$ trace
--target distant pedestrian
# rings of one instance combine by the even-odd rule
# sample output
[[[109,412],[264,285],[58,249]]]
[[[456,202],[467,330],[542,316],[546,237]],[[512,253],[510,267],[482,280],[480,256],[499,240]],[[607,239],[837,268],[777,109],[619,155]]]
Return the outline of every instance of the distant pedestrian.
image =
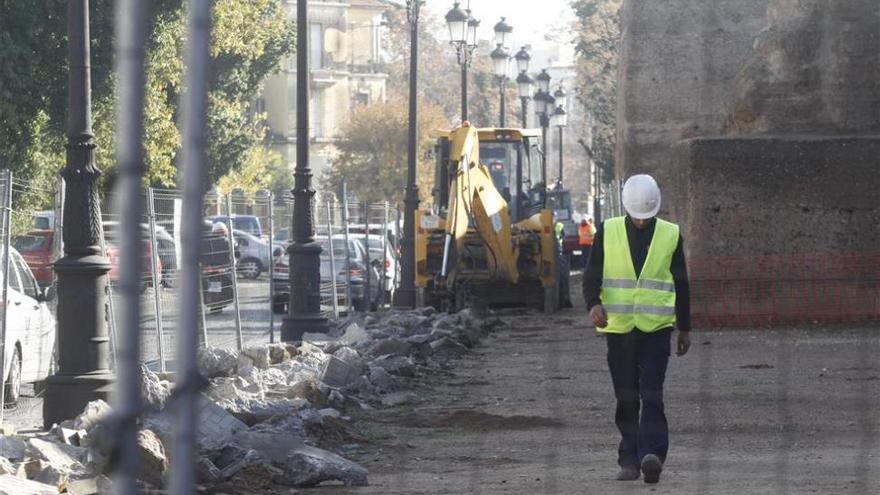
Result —
[[[677,356],[686,355],[690,346],[690,295],[680,227],[655,217],[660,209],[661,193],[654,179],[647,175],[636,175],[627,180],[623,190],[623,201],[627,216],[606,220],[596,233],[591,257],[583,279],[584,295],[591,318],[598,331],[606,335],[608,363],[616,396],[615,422],[622,437],[618,448],[619,480],[637,480],[642,472],[645,483],[657,483],[668,452],[669,442],[667,421],[664,410],[663,391],[673,329],[678,328]]]
[[[578,239],[579,247],[581,251],[584,268],[586,268],[589,259],[592,246],[594,242],[594,238],[595,230],[591,220],[585,217],[578,226]]]

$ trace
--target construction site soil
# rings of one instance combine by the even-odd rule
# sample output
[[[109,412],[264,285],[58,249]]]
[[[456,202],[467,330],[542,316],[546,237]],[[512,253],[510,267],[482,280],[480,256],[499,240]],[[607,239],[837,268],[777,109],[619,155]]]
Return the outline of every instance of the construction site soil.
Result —
[[[878,438],[880,334],[876,325],[851,328],[754,329],[694,331],[691,351],[684,357],[671,356],[666,385],[666,411],[670,426],[671,448],[659,485],[615,481],[618,434],[613,422],[614,398],[606,363],[604,339],[588,326],[583,304],[551,316],[523,310],[499,311],[506,327],[496,331],[447,369],[417,379],[415,403],[356,414],[355,424],[367,440],[348,456],[370,470],[369,487],[322,486],[308,491],[317,494],[631,494],[860,494],[880,493],[880,442]]]

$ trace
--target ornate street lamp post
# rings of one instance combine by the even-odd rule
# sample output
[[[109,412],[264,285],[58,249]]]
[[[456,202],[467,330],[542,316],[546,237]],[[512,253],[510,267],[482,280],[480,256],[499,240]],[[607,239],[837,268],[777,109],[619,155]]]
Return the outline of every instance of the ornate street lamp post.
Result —
[[[515,58],[519,75],[516,80],[517,81],[521,103],[522,121],[522,128],[528,128],[528,101],[532,95],[534,80],[528,74],[529,65],[531,57],[528,51],[528,47],[523,46],[520,50],[514,57]]]
[[[468,68],[472,62],[474,51],[477,46],[477,32],[480,22],[470,15],[470,11],[461,9],[459,2],[455,2],[453,7],[445,16],[450,35],[450,43],[455,47],[459,63],[461,67],[461,121],[468,121],[468,99],[467,94]]]
[[[565,109],[567,102],[567,95],[561,85],[554,94],[554,98],[557,105],[552,117],[553,123],[559,130],[559,169],[558,180],[559,184],[563,184],[563,130],[567,125],[567,115]]]
[[[509,77],[508,76],[510,56],[508,49],[509,43],[512,37],[513,27],[508,24],[503,16],[500,21],[493,27],[495,38],[496,49],[491,52],[490,57],[493,62],[493,71],[498,81],[500,92],[500,116],[499,123],[502,128],[506,126],[506,88]]]
[[[567,124],[567,114],[561,103],[556,108],[553,114],[553,124],[558,128],[559,134],[559,161],[558,184],[563,184],[564,173],[563,156],[563,131]]]
[[[500,96],[500,120],[499,118],[500,127],[505,127],[506,101],[506,89],[508,78],[507,74],[510,56],[506,48],[499,44],[496,49],[491,52],[490,57],[493,62],[493,71],[499,84]]]
[[[401,268],[402,282],[400,287],[395,291],[394,300],[394,306],[404,308],[412,308],[416,307],[415,270],[415,240],[415,213],[419,204],[419,192],[416,178],[418,125],[417,85],[418,79],[418,43],[420,10],[424,0],[407,0],[406,4],[408,20],[410,24],[410,62],[409,85],[409,116],[408,139],[407,182],[404,204],[404,226],[401,247],[402,264]]]
[[[300,341],[304,333],[327,333],[328,321],[320,314],[320,258],[321,248],[314,240],[314,231],[312,202],[315,192],[311,185],[312,173],[309,164],[309,89],[308,38],[302,28],[297,38],[297,132],[296,136],[297,156],[295,171],[295,183],[293,191],[294,209],[291,230],[294,243],[288,248],[290,286],[289,311],[282,324],[281,337],[283,342]],[[297,26],[303,27],[308,26],[308,1],[298,1],[297,6]]]
[[[545,68],[536,78],[538,85],[538,90],[535,95],[535,111],[540,123],[542,130],[542,146],[544,154],[544,167],[546,168],[547,156],[547,137],[550,117],[549,113],[554,107],[555,99],[549,92],[551,77]],[[546,177],[546,169],[544,175]]]
[[[100,248],[103,235],[98,190],[99,169],[95,165],[95,144],[91,118],[89,8],[88,0],[68,0],[68,39],[69,74],[66,166],[61,173],[65,180],[64,222],[63,227],[64,256],[55,263],[54,268],[58,278],[57,329],[58,372],[47,379],[43,408],[43,421],[46,428],[78,415],[88,402],[100,398],[106,400],[114,378],[109,368],[109,338],[106,317],[107,274],[110,269],[110,263]]]

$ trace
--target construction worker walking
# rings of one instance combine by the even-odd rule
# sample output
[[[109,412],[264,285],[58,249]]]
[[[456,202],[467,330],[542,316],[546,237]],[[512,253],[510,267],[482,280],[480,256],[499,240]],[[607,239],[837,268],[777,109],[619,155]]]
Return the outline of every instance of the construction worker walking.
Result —
[[[583,291],[590,316],[598,331],[606,335],[608,364],[616,397],[615,421],[621,436],[618,452],[619,480],[637,480],[642,474],[646,483],[658,483],[669,446],[667,419],[664,411],[663,390],[673,330],[679,329],[676,354],[681,357],[690,349],[690,295],[682,239],[679,226],[656,217],[661,205],[661,193],[654,179],[647,175],[634,175],[626,181],[623,191],[623,201],[627,216],[606,220],[595,235],[592,252],[583,280]]]
[[[584,218],[578,226],[578,241],[580,249],[582,253],[584,267],[586,268],[590,255],[590,253],[594,240],[594,227],[591,221],[586,218]]]

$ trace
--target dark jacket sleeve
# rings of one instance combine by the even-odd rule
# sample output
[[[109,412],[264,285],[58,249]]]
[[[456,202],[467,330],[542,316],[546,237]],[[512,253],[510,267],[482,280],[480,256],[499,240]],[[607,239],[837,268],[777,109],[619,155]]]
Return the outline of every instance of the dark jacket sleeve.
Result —
[[[590,255],[583,278],[583,294],[587,307],[587,311],[591,310],[593,306],[601,304],[600,295],[600,291],[603,277],[604,255],[604,223],[598,228],[594,237]]]
[[[683,238],[680,237],[677,247],[673,255],[671,266],[671,270],[674,280],[676,295],[676,316],[677,322],[676,327],[681,331],[691,331],[690,304],[690,293],[688,276],[683,244]]]

